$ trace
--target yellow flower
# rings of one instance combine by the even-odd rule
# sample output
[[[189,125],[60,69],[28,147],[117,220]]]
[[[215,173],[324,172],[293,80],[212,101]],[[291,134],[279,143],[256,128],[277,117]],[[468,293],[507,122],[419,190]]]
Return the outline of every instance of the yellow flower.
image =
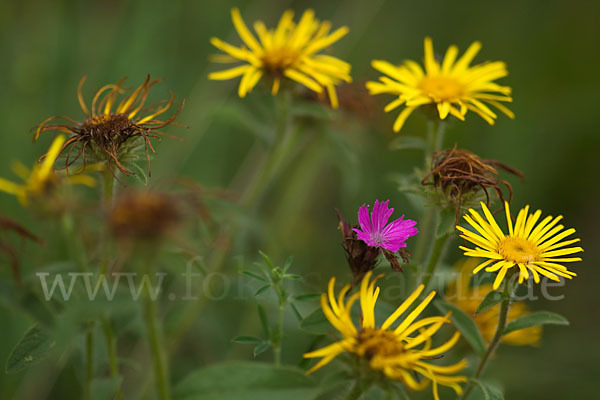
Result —
[[[0,178],[0,191],[15,195],[22,205],[29,205],[29,198],[41,196],[53,188],[58,182],[60,178],[53,172],[53,167],[56,160],[63,148],[65,141],[64,135],[59,135],[53,141],[44,159],[30,170],[21,163],[16,163],[13,167],[15,173],[23,179],[24,183],[19,184]],[[89,186],[93,186],[95,182],[93,178],[85,175],[73,175],[65,177],[67,183],[76,184],[83,184]]]
[[[470,288],[469,286],[470,276],[467,271],[472,270],[477,264],[477,260],[473,259],[466,259],[459,268],[459,274],[457,278],[449,287],[446,293],[446,298],[457,306],[467,314],[471,316],[478,327],[485,341],[489,343],[493,337],[496,331],[498,322],[499,304],[485,311],[475,315],[475,313],[481,302],[487,294],[493,290],[491,285],[482,285]],[[536,346],[540,343],[542,330],[542,326],[534,326],[528,328],[511,332],[502,337],[502,343],[518,346],[525,345],[529,345]],[[520,317],[524,316],[528,314],[527,306],[521,302],[514,302],[509,309],[507,320],[509,323]]]
[[[584,251],[581,247],[565,247],[580,241],[580,239],[562,240],[576,232],[572,228],[565,230],[563,225],[557,225],[563,216],[552,217],[548,216],[537,224],[542,212],[538,209],[534,214],[529,214],[529,205],[520,210],[513,228],[508,202],[505,202],[506,215],[509,235],[505,235],[486,206],[482,201],[481,206],[487,220],[483,219],[477,211],[470,209],[471,216],[465,214],[464,218],[475,231],[469,230],[457,225],[458,230],[462,233],[461,237],[475,245],[475,249],[459,246],[464,251],[466,256],[488,259],[473,270],[474,275],[483,269],[489,272],[498,272],[492,288],[497,289],[509,270],[514,267],[519,269],[519,283],[528,279],[531,272],[536,283],[540,282],[540,274],[545,276],[554,281],[560,281],[560,277],[571,279],[576,273],[569,271],[561,263],[581,261],[580,257],[563,257]]]
[[[367,87],[372,95],[386,93],[397,95],[399,97],[387,105],[384,110],[388,112],[404,105],[405,107],[396,119],[393,128],[395,132],[399,131],[410,114],[418,107],[429,104],[437,106],[438,117],[443,120],[450,114],[463,121],[468,110],[475,112],[492,126],[497,115],[485,103],[493,106],[511,118],[515,115],[499,102],[511,102],[511,87],[501,86],[492,81],[509,75],[504,62],[489,62],[473,66],[469,65],[481,48],[480,42],[473,42],[464,54],[457,60],[458,48],[453,45],[449,47],[441,64],[434,58],[432,39],[426,37],[424,46],[425,48],[424,71],[419,64],[411,60],[406,60],[402,66],[396,66],[384,60],[372,60],[372,67],[388,76],[379,77],[379,82],[367,82]]]
[[[216,57],[215,62],[228,63],[241,61],[245,64],[225,70],[209,74],[209,80],[228,80],[241,76],[238,92],[239,97],[243,97],[253,89],[263,75],[268,75],[273,79],[272,93],[277,95],[281,82],[281,78],[286,77],[303,85],[312,91],[321,94],[326,88],[332,107],[337,108],[338,104],[335,86],[343,81],[347,82],[351,81],[349,64],[333,56],[317,53],[333,44],[349,32],[347,27],[342,27],[330,33],[331,24],[327,21],[321,22],[315,19],[313,10],[306,10],[297,25],[293,21],[293,12],[289,10],[283,14],[274,30],[267,29],[262,21],[256,21],[253,25],[259,40],[258,41],[245,24],[238,9],[234,8],[231,12],[234,26],[246,46],[235,47],[214,37],[210,40],[215,47],[227,54]]]
[[[176,124],[175,120],[186,102],[181,102],[177,110],[170,116],[163,120],[161,116],[169,110],[174,101],[172,92],[169,100],[162,100],[150,105],[146,104],[150,89],[162,79],[150,80],[149,74],[142,84],[135,89],[131,94],[125,95],[119,103],[118,96],[126,91],[123,87],[125,77],[114,84],[108,84],[100,88],[93,98],[89,110],[83,98],[82,87],[86,79],[85,75],[80,81],[77,94],[80,106],[87,117],[82,123],[65,116],[52,116],[42,122],[35,133],[34,140],[43,132],[54,131],[64,132],[70,135],[60,152],[66,151],[65,170],[81,157],[84,170],[86,166],[86,155],[93,154],[102,156],[101,161],[106,161],[109,169],[114,173],[114,165],[123,173],[130,175],[135,174],[121,164],[119,151],[123,146],[127,145],[140,138],[144,141],[148,169],[150,175],[150,151],[155,152],[150,139],[156,139],[162,136],[173,137],[159,130],[171,124]],[[54,119],[63,119],[67,123],[49,124]]]
[[[468,381],[464,376],[451,376],[466,367],[466,360],[447,366],[441,366],[426,362],[451,349],[461,336],[457,331],[451,339],[439,347],[431,348],[431,338],[444,324],[449,322],[449,315],[429,317],[414,322],[436,294],[434,290],[393,329],[392,324],[407,311],[424,290],[424,285],[419,286],[385,321],[380,327],[376,327],[374,309],[380,289],[375,287],[376,279],[370,282],[372,270],[363,277],[359,293],[352,294],[346,302],[345,298],[351,287],[346,284],[336,298],[334,292],[335,277],[329,281],[328,295],[322,294],[321,301],[323,312],[332,325],[342,334],[343,339],[321,349],[305,354],[305,358],[322,358],[308,373],[315,371],[328,363],[340,353],[349,352],[367,360],[372,370],[381,372],[388,378],[401,381],[408,387],[414,390],[423,390],[432,381],[434,398],[438,400],[438,384],[453,388],[458,395],[463,391],[458,383]],[[362,319],[358,330],[351,319],[351,308],[359,297],[362,315]],[[419,381],[412,374],[419,374],[424,377]]]

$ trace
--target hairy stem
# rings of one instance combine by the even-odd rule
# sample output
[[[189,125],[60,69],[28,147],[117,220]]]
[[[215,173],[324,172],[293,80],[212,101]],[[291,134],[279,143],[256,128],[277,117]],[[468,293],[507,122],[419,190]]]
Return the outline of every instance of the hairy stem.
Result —
[[[157,312],[155,304],[155,300],[152,299],[148,286],[145,301],[145,321],[147,330],[149,346],[152,354],[155,377],[158,394],[160,400],[169,400],[168,368],[165,360],[165,356],[162,349],[159,331],[158,327]]]
[[[512,295],[516,287],[514,283],[514,275],[506,276],[504,283],[504,293],[505,299],[501,302],[497,328],[493,337],[489,344],[487,349],[479,364],[474,376],[474,378],[479,378],[482,374],[486,366],[498,347],[503,336],[507,323],[509,310],[511,303]],[[471,381],[463,394],[462,399],[467,399],[475,384]]]

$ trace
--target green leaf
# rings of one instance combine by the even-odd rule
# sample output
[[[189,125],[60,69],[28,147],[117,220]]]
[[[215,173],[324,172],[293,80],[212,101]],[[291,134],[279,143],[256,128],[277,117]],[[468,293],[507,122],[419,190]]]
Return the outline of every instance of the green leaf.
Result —
[[[451,319],[454,325],[459,329],[463,336],[475,351],[475,352],[481,356],[486,352],[486,345],[477,326],[473,320],[465,313],[461,309],[454,305],[437,299],[434,303],[437,308],[443,313],[447,313],[448,311],[452,311]]]
[[[451,209],[447,208],[440,212],[439,218],[436,230],[436,239],[453,233],[455,229],[456,223],[456,210]]]
[[[288,256],[288,257],[286,260],[282,269],[284,273],[290,268],[293,263],[294,257],[292,256]]]
[[[254,357],[256,357],[264,352],[270,347],[270,343],[268,342],[264,342],[258,345],[253,349],[253,353]]]
[[[258,289],[254,294],[254,296],[257,296],[261,294],[271,287],[271,285],[269,284]]]
[[[421,137],[403,136],[399,136],[393,140],[390,144],[390,149],[394,150],[417,149],[425,149],[427,146],[426,141]]]
[[[298,279],[302,279],[302,276],[295,274],[285,274],[281,277],[284,279],[292,279],[296,280]]]
[[[226,362],[197,370],[191,373],[175,386],[173,393],[173,400],[264,400],[313,400],[317,394],[317,386],[312,377],[306,376],[303,370],[290,367],[276,367],[271,364],[255,362]]]
[[[265,278],[251,271],[245,270],[240,271],[240,273],[244,275],[245,275],[263,282],[268,282]]]
[[[322,293],[312,293],[310,294],[306,294],[302,295],[294,296],[294,299],[297,301],[312,300],[310,299],[320,298],[321,294]]]
[[[268,255],[261,251],[259,251],[259,253],[265,262],[268,267],[269,267],[272,271],[275,267],[272,261]]]
[[[303,319],[300,325],[301,329],[309,333],[319,335],[326,334],[332,331],[333,329],[330,322],[327,320],[320,307]]]
[[[482,393],[485,400],[504,400],[504,397],[501,391],[487,383],[471,377],[471,381],[477,385],[480,389]]]
[[[263,339],[257,337],[251,336],[238,336],[234,338],[233,337],[232,342],[242,344],[255,344],[262,343]]]
[[[507,325],[504,331],[504,335],[516,331],[539,325],[547,324],[562,325],[564,326],[569,325],[569,321],[561,315],[555,313],[544,311],[537,312],[534,312],[516,319]]]
[[[17,344],[9,356],[5,367],[6,373],[15,373],[23,370],[37,363],[47,357],[50,351],[56,344],[55,340],[43,329],[36,325],[28,329],[22,339]]]
[[[475,316],[476,315],[483,312],[488,310],[497,304],[508,298],[502,291],[495,290],[488,293],[484,298],[480,304],[475,312]]]
[[[297,308],[295,304],[294,303],[290,303],[290,305],[295,315],[299,322],[302,322],[303,320],[302,314],[300,312]]]
[[[259,304],[258,305],[258,311],[260,320],[266,337],[269,338],[271,337],[270,332],[269,324],[267,315],[263,306]]]

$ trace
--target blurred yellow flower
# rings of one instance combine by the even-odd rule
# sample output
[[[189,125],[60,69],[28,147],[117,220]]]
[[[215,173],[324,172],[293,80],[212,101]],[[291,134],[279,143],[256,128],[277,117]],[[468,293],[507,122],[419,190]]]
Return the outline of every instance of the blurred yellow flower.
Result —
[[[0,178],[0,191],[15,195],[22,205],[28,205],[30,198],[40,196],[46,193],[56,186],[60,178],[53,170],[54,163],[62,150],[66,139],[63,135],[59,135],[53,141],[46,155],[42,161],[37,164],[30,170],[21,163],[16,163],[12,166],[14,171],[25,183],[19,184]],[[80,184],[92,186],[96,183],[92,177],[84,175],[72,175],[63,177],[66,182],[72,184]]]
[[[542,212],[538,209],[534,214],[529,214],[529,205],[520,210],[517,216],[514,228],[509,208],[509,203],[505,202],[506,216],[509,234],[505,235],[500,228],[484,202],[480,203],[486,220],[475,210],[469,209],[471,216],[465,214],[464,218],[475,231],[469,230],[460,226],[455,227],[462,233],[460,237],[474,244],[474,249],[460,246],[466,256],[489,259],[474,268],[473,275],[484,269],[489,272],[498,272],[493,285],[493,289],[497,289],[509,270],[518,267],[519,271],[519,284],[528,279],[531,272],[536,283],[540,282],[540,274],[545,276],[554,281],[560,281],[559,277],[570,279],[577,274],[570,271],[561,263],[581,261],[581,257],[563,257],[584,251],[581,247],[565,247],[580,241],[579,239],[562,240],[576,232],[573,228],[565,230],[563,225],[555,225],[564,217],[560,216],[554,217],[548,216],[537,224]]]
[[[228,80],[242,76],[238,89],[238,96],[243,97],[253,89],[263,75],[267,75],[273,79],[272,93],[277,95],[283,76],[290,79],[321,95],[326,88],[332,107],[337,108],[338,102],[335,86],[342,82],[350,82],[351,65],[333,56],[317,53],[333,44],[348,33],[348,28],[344,26],[330,33],[331,22],[315,20],[313,9],[305,11],[297,25],[293,21],[293,12],[289,10],[283,13],[275,30],[269,30],[262,21],[256,21],[253,25],[259,40],[258,41],[245,24],[238,9],[234,8],[231,12],[234,26],[245,45],[237,47],[224,42],[217,38],[211,38],[211,43],[225,54],[214,57],[213,61],[223,63],[244,62],[244,64],[225,70],[208,74],[211,80]]]
[[[385,321],[380,327],[376,327],[374,309],[380,289],[375,287],[376,279],[370,282],[372,270],[363,278],[359,292],[352,295],[345,302],[345,298],[352,286],[346,284],[336,299],[334,291],[335,277],[330,280],[327,295],[323,294],[321,298],[322,309],[329,322],[342,334],[343,339],[318,350],[304,354],[304,358],[323,358],[307,372],[311,373],[325,365],[342,352],[350,352],[368,361],[371,369],[382,372],[388,378],[401,381],[409,388],[415,390],[423,390],[432,382],[434,399],[439,400],[438,384],[453,388],[457,394],[462,394],[462,389],[459,383],[467,381],[466,377],[452,375],[464,369],[467,365],[465,359],[448,367],[427,363],[452,348],[461,336],[457,331],[450,340],[438,347],[432,348],[431,338],[444,324],[449,322],[449,315],[428,317],[415,321],[436,294],[434,290],[394,328],[390,326],[408,310],[424,290],[424,284],[418,287]],[[354,325],[351,315],[351,308],[359,297],[362,315],[362,320],[358,329]],[[421,374],[424,378],[419,380],[416,374]]]
[[[477,260],[473,259],[468,259],[458,265],[458,275],[456,280],[450,284],[446,293],[446,298],[457,306],[473,319],[477,325],[485,341],[489,343],[492,339],[497,329],[500,305],[498,304],[491,308],[476,315],[474,315],[481,302],[487,294],[493,290],[491,285],[482,285],[475,287],[469,287],[470,276],[469,272],[477,265]],[[502,343],[518,346],[523,345],[529,345],[536,346],[540,344],[542,329],[541,325],[511,332],[502,337]],[[528,314],[527,306],[521,302],[514,302],[510,308],[508,314],[507,322],[509,323],[520,317],[524,316]]]
[[[435,60],[432,41],[428,36],[424,42],[425,53],[424,63],[425,71],[416,61],[406,60],[403,65],[397,66],[382,60],[373,60],[371,64],[376,69],[386,75],[379,78],[379,82],[371,81],[365,84],[372,95],[386,93],[399,96],[384,108],[387,113],[403,105],[405,106],[392,127],[395,132],[399,131],[410,114],[418,107],[430,104],[436,106],[440,119],[444,120],[450,114],[463,121],[468,110],[475,112],[490,124],[494,124],[497,115],[485,103],[493,106],[511,118],[515,115],[499,102],[511,102],[511,87],[501,86],[492,81],[508,75],[505,63],[497,61],[484,63],[473,66],[469,65],[481,48],[480,42],[473,42],[464,54],[457,61],[458,49],[455,45],[449,47],[441,63]]]

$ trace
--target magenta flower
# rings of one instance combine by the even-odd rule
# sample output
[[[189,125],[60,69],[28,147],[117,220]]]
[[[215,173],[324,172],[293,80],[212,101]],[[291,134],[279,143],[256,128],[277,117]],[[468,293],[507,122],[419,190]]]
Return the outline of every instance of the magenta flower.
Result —
[[[415,226],[417,222],[412,220],[405,220],[404,215],[388,224],[388,221],[394,210],[393,208],[388,208],[389,200],[384,202],[380,202],[376,199],[370,219],[369,216],[369,206],[363,204],[360,208],[358,214],[359,223],[361,229],[353,229],[357,234],[357,238],[363,241],[370,246],[382,248],[396,253],[400,248],[406,247],[406,239],[417,234],[418,230]]]

